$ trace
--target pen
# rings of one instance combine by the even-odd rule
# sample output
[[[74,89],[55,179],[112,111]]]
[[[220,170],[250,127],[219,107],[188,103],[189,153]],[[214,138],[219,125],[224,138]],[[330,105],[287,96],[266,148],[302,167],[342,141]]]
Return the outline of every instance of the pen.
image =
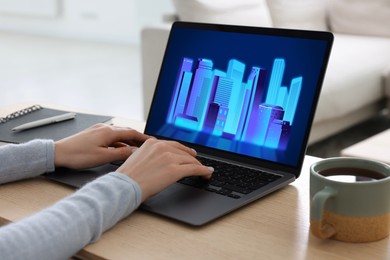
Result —
[[[69,113],[62,114],[55,116],[38,120],[23,124],[16,127],[11,130],[14,131],[22,131],[35,128],[38,127],[56,123],[59,122],[61,122],[67,120],[74,119],[76,115],[76,113],[71,112]]]

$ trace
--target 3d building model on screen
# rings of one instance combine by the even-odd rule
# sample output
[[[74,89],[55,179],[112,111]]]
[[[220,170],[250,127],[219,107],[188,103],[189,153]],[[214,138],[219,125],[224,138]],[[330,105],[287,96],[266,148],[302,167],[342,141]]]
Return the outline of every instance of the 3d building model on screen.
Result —
[[[290,134],[290,130],[294,123],[294,117],[302,85],[302,76],[292,78],[289,86],[282,86],[282,81],[286,64],[284,58],[276,58],[273,63],[268,85],[266,85],[267,70],[259,67],[252,67],[245,83],[244,77],[246,65],[235,59],[230,59],[226,72],[213,68],[213,61],[209,59],[201,59],[195,60],[183,57],[176,81],[167,118],[167,123],[179,128],[200,132],[204,132],[224,138],[280,150],[286,149]]]

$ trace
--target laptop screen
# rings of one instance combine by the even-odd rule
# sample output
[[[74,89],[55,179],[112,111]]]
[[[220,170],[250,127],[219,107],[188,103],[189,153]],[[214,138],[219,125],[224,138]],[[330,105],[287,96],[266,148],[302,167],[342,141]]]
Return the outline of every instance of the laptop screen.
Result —
[[[233,26],[180,23],[173,24],[147,123],[145,132],[160,138],[178,140],[197,149],[203,147],[212,152],[223,152],[234,157],[253,158],[293,167],[301,167],[313,118],[330,50],[330,42],[328,33],[309,32]]]

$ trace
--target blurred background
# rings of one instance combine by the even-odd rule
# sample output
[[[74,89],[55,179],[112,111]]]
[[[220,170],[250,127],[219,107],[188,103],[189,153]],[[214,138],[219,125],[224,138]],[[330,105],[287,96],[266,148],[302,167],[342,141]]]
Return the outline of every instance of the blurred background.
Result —
[[[48,103],[58,104],[97,113],[142,120],[144,117],[141,84],[140,32],[145,26],[161,22],[163,16],[174,11],[170,0],[64,0],[0,0],[0,89],[1,93],[0,106],[25,102]]]
[[[330,31],[336,36],[320,97],[309,140],[308,154],[323,157],[339,156],[343,149],[385,130],[390,128],[390,9],[389,0],[175,0],[0,0],[0,107],[20,103],[54,104],[76,110],[138,120],[146,119],[156,83],[171,24],[176,20],[213,23],[236,24],[253,26]]]

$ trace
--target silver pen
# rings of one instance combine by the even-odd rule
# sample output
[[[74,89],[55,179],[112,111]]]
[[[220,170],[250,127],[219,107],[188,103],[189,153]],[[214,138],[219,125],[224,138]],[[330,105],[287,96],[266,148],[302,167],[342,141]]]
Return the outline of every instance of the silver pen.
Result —
[[[61,122],[67,120],[74,119],[76,115],[77,114],[72,112],[68,113],[62,114],[55,116],[38,120],[23,124],[16,127],[11,130],[16,132],[18,131],[22,131],[35,128],[38,127],[56,123],[59,122]]]

